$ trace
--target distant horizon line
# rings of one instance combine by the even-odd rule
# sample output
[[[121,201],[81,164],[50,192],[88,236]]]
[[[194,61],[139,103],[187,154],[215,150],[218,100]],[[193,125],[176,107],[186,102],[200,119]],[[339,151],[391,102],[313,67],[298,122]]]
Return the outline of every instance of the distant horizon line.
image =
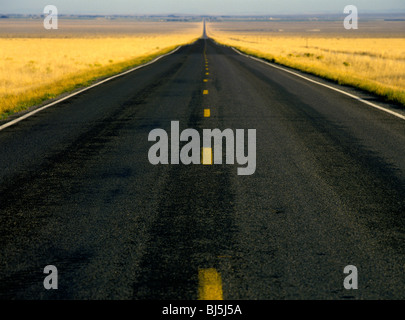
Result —
[[[302,13],[256,13],[249,14],[235,13],[217,13],[213,14],[183,13],[135,13],[131,14],[125,13],[59,13],[60,16],[116,16],[127,17],[150,16],[163,16],[167,17],[172,16],[182,16],[205,17],[261,17],[294,16],[304,16],[327,15],[334,15],[338,16],[345,15],[344,13],[337,12],[324,12]],[[404,11],[363,11],[362,14],[367,15],[405,15],[405,8]],[[0,10],[0,15],[31,16],[36,16],[45,15],[41,12],[18,13],[14,12],[1,12]]]

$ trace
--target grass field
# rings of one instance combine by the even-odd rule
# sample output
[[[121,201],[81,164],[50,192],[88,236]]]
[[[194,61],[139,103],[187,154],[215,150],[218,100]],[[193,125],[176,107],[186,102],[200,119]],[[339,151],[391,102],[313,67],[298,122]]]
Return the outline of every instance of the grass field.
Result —
[[[97,79],[111,75],[151,60],[155,57],[170,51],[179,45],[189,43],[201,36],[202,32],[202,23],[176,22],[143,22],[131,23],[125,22],[85,21],[68,21],[59,23],[59,30],[46,31],[42,26],[42,21],[7,21],[7,28],[2,28],[0,39],[0,118],[4,118],[13,113],[23,110],[64,93],[89,84]]]
[[[363,23],[362,28],[356,31],[346,31],[341,22],[259,22],[222,22],[208,24],[208,35],[220,43],[234,47],[243,52],[332,80],[340,84],[353,86],[378,95],[389,101],[405,106],[405,39],[402,34],[405,29],[405,22],[373,22]]]

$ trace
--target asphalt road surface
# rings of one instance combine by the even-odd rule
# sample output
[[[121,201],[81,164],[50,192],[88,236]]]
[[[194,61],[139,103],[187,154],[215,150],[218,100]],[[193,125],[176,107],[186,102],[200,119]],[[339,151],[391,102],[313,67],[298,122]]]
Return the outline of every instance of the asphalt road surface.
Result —
[[[200,39],[151,65],[93,88],[40,112],[0,132],[0,297],[4,299],[198,299],[204,287],[204,278],[225,299],[265,300],[270,299],[405,299],[404,249],[405,209],[405,121],[334,91],[243,56],[208,39]],[[171,121],[179,121],[180,131],[191,127],[201,133],[206,129],[256,129],[256,169],[253,175],[237,175],[239,164],[189,165],[181,164],[151,165],[147,154],[154,142],[148,141],[148,134],[157,127],[170,133]],[[44,289],[44,267],[52,264],[58,269],[58,290]],[[344,286],[345,275],[344,267],[354,265],[358,273],[358,289],[347,290]],[[210,109],[210,117],[204,117],[204,109]]]

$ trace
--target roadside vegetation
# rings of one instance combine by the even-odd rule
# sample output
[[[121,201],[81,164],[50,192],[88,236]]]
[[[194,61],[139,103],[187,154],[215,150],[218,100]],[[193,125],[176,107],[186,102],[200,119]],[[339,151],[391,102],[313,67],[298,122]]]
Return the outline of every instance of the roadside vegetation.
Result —
[[[153,29],[149,28],[147,33],[126,33],[84,34],[55,37],[43,37],[30,34],[26,37],[21,35],[5,34],[0,35],[0,119],[4,119],[9,115],[36,105],[70,91],[89,85],[98,79],[110,76],[144,63],[153,59],[174,49],[178,46],[192,42],[201,36],[202,30],[201,23],[178,23],[178,29],[171,27],[171,32],[165,31],[165,23],[157,23]]]
[[[405,38],[401,38],[361,35],[355,38],[336,35],[306,33],[298,34],[290,34],[258,32],[244,32],[240,28],[225,28],[220,24],[209,24],[208,35],[219,43],[234,47],[240,51],[266,60],[290,67],[328,79],[340,84],[356,87],[375,94],[384,98],[388,101],[405,106]]]

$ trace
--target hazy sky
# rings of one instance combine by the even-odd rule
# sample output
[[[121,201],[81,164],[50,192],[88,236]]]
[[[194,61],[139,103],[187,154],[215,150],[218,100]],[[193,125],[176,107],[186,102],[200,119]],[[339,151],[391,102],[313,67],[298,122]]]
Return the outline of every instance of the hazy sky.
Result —
[[[267,14],[328,13],[342,13],[345,6],[350,4],[358,6],[359,13],[364,12],[405,12],[405,0],[280,0],[170,0],[68,0],[0,0],[0,13],[42,13],[44,7],[49,4],[56,5],[60,14],[159,14],[176,13],[199,14]]]

